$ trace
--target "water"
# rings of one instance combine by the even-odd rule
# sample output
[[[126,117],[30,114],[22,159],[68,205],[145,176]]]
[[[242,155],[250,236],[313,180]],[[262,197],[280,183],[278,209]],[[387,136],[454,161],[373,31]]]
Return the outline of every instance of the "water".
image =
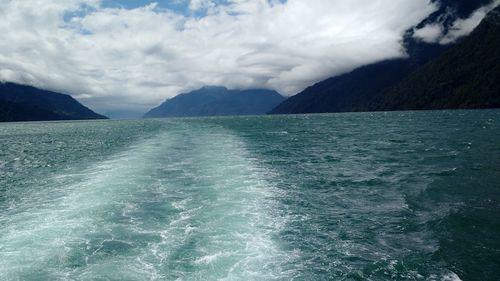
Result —
[[[500,111],[474,111],[409,112],[153,120],[23,123],[0,124],[0,280],[497,280],[500,270]]]

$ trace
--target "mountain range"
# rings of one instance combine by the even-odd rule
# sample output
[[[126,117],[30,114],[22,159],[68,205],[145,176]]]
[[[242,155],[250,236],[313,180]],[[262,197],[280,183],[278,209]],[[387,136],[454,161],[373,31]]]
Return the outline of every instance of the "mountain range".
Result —
[[[469,35],[456,44],[444,45],[421,42],[413,38],[410,30],[405,38],[405,43],[409,58],[384,61],[356,69],[349,73],[327,79],[318,83],[291,97],[268,113],[275,114],[308,113],[390,110],[473,108],[489,108],[500,107],[499,67],[500,37],[499,7],[491,11],[476,29]],[[467,4],[458,10],[466,15],[471,12],[475,6],[470,6],[473,1],[463,1]],[[452,28],[441,16],[446,13],[443,9],[430,16],[438,18],[440,13],[443,26]],[[422,25],[431,20],[427,19]]]
[[[106,119],[107,117],[96,113],[81,104],[72,97],[67,95],[39,89],[31,86],[21,85],[13,83],[0,83],[0,122],[29,121],[67,120],[94,119]]]
[[[466,38],[446,51],[443,55],[417,69],[398,83],[384,90],[379,97],[373,100],[368,109],[373,110],[409,110],[466,108],[470,109],[487,108],[500,108],[500,6],[489,13],[478,27]]]
[[[144,115],[145,118],[172,117],[216,116],[239,115],[255,115],[264,114],[269,111],[282,102],[285,98],[275,91],[262,89],[244,90],[230,90],[224,87],[211,86],[207,86],[202,88],[188,93],[184,93],[167,100],[159,106],[151,110]]]
[[[500,108],[500,22],[500,7],[493,9],[470,35],[460,39],[456,44],[443,44],[421,40],[415,36],[415,31],[429,24],[440,24],[443,34],[454,30],[454,21],[467,18],[477,9],[493,2],[489,0],[471,0],[467,1],[447,0],[435,0],[440,8],[414,28],[407,31],[403,38],[403,44],[407,54],[406,58],[387,60],[363,66],[347,73],[324,80],[287,99],[275,91],[259,89],[251,90],[230,90],[224,87],[208,86],[173,97],[145,114],[145,118],[202,116],[275,114],[402,110],[477,108]],[[74,120],[79,119],[103,119],[107,117],[96,113],[81,104],[71,96],[37,88],[8,82],[0,84],[0,121]],[[109,115],[116,118],[139,117],[140,112],[110,111]]]

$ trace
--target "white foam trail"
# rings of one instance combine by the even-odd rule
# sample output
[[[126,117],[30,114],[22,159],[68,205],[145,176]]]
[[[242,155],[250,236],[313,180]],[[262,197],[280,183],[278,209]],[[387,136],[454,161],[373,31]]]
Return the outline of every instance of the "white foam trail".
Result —
[[[281,228],[285,222],[284,218],[275,213],[276,207],[274,188],[267,179],[271,177],[271,172],[258,166],[249,156],[241,140],[227,132],[208,133],[198,134],[196,140],[192,140],[190,153],[184,156],[184,164],[165,166],[166,170],[178,170],[182,171],[174,181],[165,182],[171,192],[180,192],[179,200],[171,202],[172,207],[178,210],[179,214],[171,221],[170,226],[162,232],[162,242],[153,245],[144,255],[159,255],[148,259],[161,260],[170,270],[163,278],[171,280],[271,280],[285,277],[279,265],[290,260],[290,256],[279,247],[273,237]],[[195,270],[194,274],[186,274],[187,269]]]
[[[55,187],[47,186],[40,186],[40,193],[35,195],[42,198],[32,198],[35,203],[21,211],[13,210],[12,214],[3,214],[11,222],[3,226],[0,235],[0,275],[7,279],[16,279],[20,276],[29,276],[38,270],[46,270],[51,271],[47,277],[64,279],[68,272],[64,266],[67,262],[73,248],[86,243],[86,234],[104,231],[99,221],[116,205],[124,204],[127,199],[132,195],[138,185],[144,184],[145,179],[141,177],[149,167],[148,160],[155,155],[164,143],[163,136],[159,136],[133,146],[128,150],[113,157],[107,161],[99,163],[80,173],[55,176],[54,181]]]
[[[28,208],[3,215],[10,220],[0,233],[0,275],[7,280],[30,279],[37,274],[43,279],[69,279],[90,280],[111,276],[116,279],[140,280],[269,280],[286,278],[281,266],[294,257],[281,249],[275,238],[286,221],[276,211],[275,189],[270,182],[272,173],[258,165],[258,160],[250,157],[243,142],[229,132],[218,127],[202,128],[185,127],[181,126],[131,147],[126,151],[76,174],[58,176],[54,178],[55,187],[39,187],[49,191]]]
[[[453,272],[449,272],[451,273],[447,274],[444,276],[443,277],[442,281],[462,281],[458,275]]]

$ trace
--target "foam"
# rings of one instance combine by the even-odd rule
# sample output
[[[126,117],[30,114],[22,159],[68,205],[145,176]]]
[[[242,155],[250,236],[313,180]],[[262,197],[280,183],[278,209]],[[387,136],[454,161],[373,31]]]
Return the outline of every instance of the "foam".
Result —
[[[41,268],[50,264],[58,264],[67,260],[69,251],[86,233],[99,231],[99,221],[108,208],[125,199],[128,192],[133,192],[138,183],[130,180],[129,175],[138,173],[138,167],[146,167],[144,161],[148,155],[152,156],[151,141],[147,141],[119,154],[104,162],[98,163],[81,173],[57,175],[52,182],[61,184],[55,187],[45,186],[39,186],[41,191],[53,189],[53,192],[46,192],[33,200],[41,201],[38,206],[32,206],[10,216],[11,223],[3,228],[0,237],[0,244],[4,245],[4,249],[0,254],[0,259],[4,261],[0,267],[0,275],[9,276],[18,274],[33,266]]]
[[[271,181],[275,173],[259,166],[256,158],[250,157],[242,140],[221,128],[209,128],[202,132],[188,134],[174,129],[135,144],[103,161],[97,162],[84,169],[53,175],[47,186],[40,186],[30,206],[28,199],[25,209],[14,208],[13,212],[7,215],[9,222],[0,235],[0,261],[0,275],[15,279],[26,274],[43,273],[49,279],[94,279],[116,271],[121,271],[116,277],[130,280],[157,279],[184,280],[227,279],[272,279],[282,271],[279,264],[292,258],[288,252],[281,249],[272,238],[282,229],[286,219],[275,212],[279,207],[274,199],[277,192]]]
[[[458,275],[453,272],[451,272],[443,276],[442,281],[462,281]]]

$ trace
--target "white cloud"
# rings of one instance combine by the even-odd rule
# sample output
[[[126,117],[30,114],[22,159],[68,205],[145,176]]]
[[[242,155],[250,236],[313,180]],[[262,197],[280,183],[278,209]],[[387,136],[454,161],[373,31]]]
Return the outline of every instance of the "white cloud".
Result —
[[[456,42],[456,40],[471,33],[480,23],[487,13],[492,10],[500,4],[500,0],[494,0],[491,4],[483,6],[472,13],[469,18],[463,19],[459,18],[454,21],[451,27],[446,34],[442,23],[431,23],[421,28],[414,31],[414,37],[428,43],[439,43],[444,45]]]
[[[424,42],[429,43],[436,43],[442,38],[444,30],[442,24],[436,23],[432,23],[414,31],[414,38],[417,38]]]
[[[401,41],[404,32],[417,24],[437,8],[428,0],[380,0],[376,1],[356,0],[290,0],[284,3],[276,0],[229,0],[225,5],[215,5],[213,1],[190,0],[191,10],[206,9],[206,16],[186,16],[151,5],[137,9],[103,8],[97,0],[69,0],[65,1],[35,0],[16,1],[0,0],[0,80],[26,83],[72,94],[81,101],[97,110],[141,108],[145,110],[176,94],[206,85],[223,85],[232,88],[273,88],[289,96],[324,78],[344,72],[365,64],[385,59],[405,56]]]
[[[500,0],[494,0],[491,4],[484,6],[480,8],[474,12],[472,14],[469,18],[465,19],[457,19],[453,24],[451,29],[446,35],[441,38],[440,43],[443,44],[447,44],[455,42],[459,38],[467,35],[473,31],[480,23],[482,19],[486,16],[486,14],[500,4]]]
[[[211,9],[215,8],[216,4],[213,1],[209,0],[191,0],[189,4],[189,9],[193,11],[197,11],[203,9]]]

